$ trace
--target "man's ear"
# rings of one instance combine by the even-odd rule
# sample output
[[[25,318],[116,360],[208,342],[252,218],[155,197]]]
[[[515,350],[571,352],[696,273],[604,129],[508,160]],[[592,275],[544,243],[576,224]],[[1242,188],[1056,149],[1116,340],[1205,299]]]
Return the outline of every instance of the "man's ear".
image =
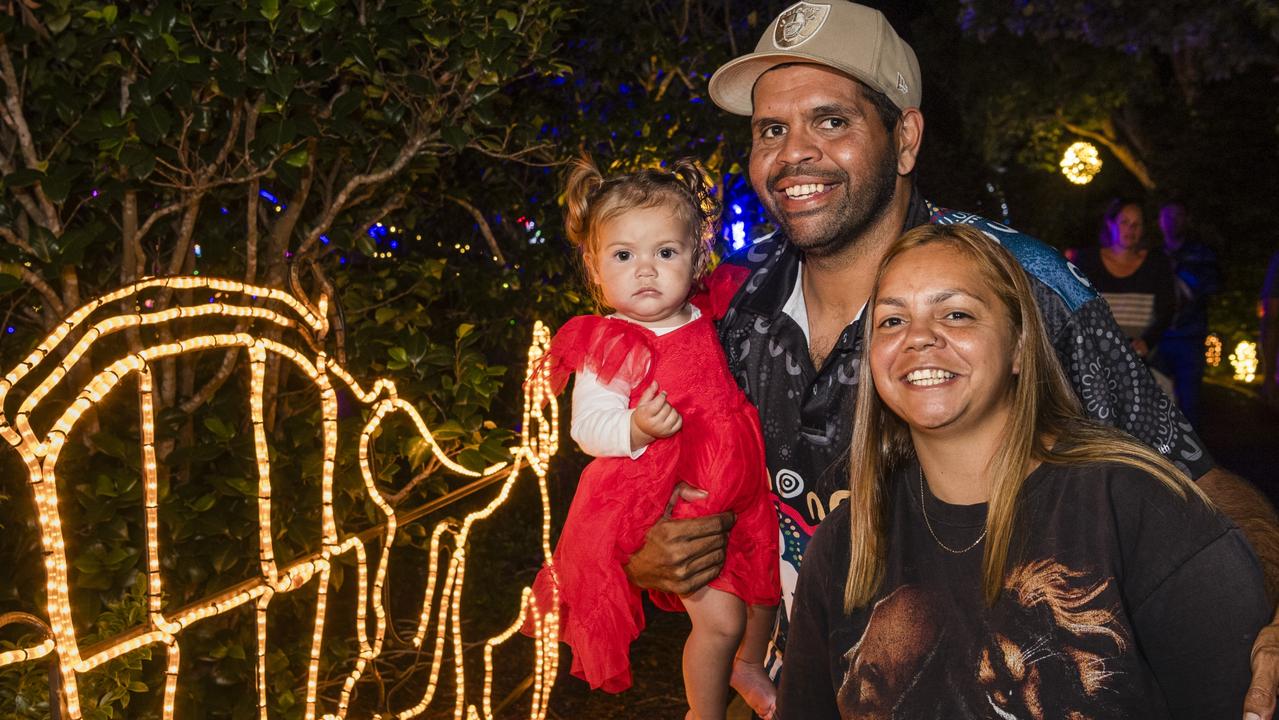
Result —
[[[904,110],[898,122],[896,135],[897,167],[898,174],[904,176],[913,172],[922,142],[924,127],[924,119],[918,108],[909,108]]]

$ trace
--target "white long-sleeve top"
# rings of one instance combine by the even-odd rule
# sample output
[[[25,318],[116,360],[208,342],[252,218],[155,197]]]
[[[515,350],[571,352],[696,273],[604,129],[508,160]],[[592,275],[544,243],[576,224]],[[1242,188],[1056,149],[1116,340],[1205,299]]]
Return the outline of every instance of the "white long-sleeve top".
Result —
[[[570,430],[571,437],[585,453],[594,457],[628,457],[635,459],[642,455],[646,446],[632,449],[630,428],[633,411],[629,406],[631,388],[615,382],[610,385],[602,385],[594,372],[584,368],[575,373]],[[676,330],[700,317],[701,313],[696,306],[691,306],[690,319],[685,323],[675,327],[651,329],[655,334],[660,336]],[[626,319],[614,314],[612,318]]]

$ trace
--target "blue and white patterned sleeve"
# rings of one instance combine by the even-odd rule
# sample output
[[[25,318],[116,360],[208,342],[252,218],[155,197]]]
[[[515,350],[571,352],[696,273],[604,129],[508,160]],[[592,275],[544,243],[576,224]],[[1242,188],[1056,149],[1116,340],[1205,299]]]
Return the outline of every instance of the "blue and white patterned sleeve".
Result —
[[[933,208],[932,222],[940,224],[969,224],[1010,250],[1027,272],[1047,330],[1064,370],[1088,416],[1103,423],[1120,428],[1167,457],[1192,478],[1200,478],[1216,465],[1175,403],[1159,387],[1142,360],[1135,355],[1104,299],[1096,293],[1088,279],[1053,248],[1012,228],[969,213]]]
[[[1162,454],[1193,478],[1199,478],[1214,467],[1214,462],[1201,441],[1175,404],[1159,387],[1141,359],[1134,354],[1122,331],[1118,327],[1103,299],[1099,298],[1081,305],[1065,321],[1059,332],[1054,333],[1054,345],[1065,372],[1087,415],[1103,423],[1122,429]]]

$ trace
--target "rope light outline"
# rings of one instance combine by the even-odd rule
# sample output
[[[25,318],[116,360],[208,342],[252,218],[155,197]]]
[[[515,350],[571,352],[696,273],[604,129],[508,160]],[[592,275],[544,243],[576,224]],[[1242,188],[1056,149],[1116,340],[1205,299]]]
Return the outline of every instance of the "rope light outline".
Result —
[[[193,623],[254,603],[257,635],[255,691],[260,717],[267,718],[266,656],[268,607],[276,594],[296,590],[317,578],[316,611],[306,683],[306,719],[317,718],[318,667],[326,617],[328,585],[333,561],[353,551],[357,565],[356,639],[360,652],[345,679],[336,711],[320,718],[346,718],[352,693],[366,666],[381,653],[387,620],[382,595],[396,528],[442,505],[436,502],[398,513],[378,491],[370,467],[370,445],[383,420],[392,413],[406,415],[443,467],[475,481],[447,496],[459,496],[498,482],[501,486],[495,499],[460,522],[441,521],[433,529],[429,571],[414,646],[424,645],[432,613],[437,616],[429,682],[418,704],[385,717],[419,717],[432,703],[438,688],[444,650],[450,639],[454,660],[454,718],[492,718],[493,650],[509,640],[526,622],[535,629],[530,719],[544,720],[558,667],[558,617],[537,607],[529,588],[523,588],[517,618],[501,633],[484,641],[484,675],[481,708],[467,703],[460,610],[470,530],[503,505],[526,465],[538,480],[542,514],[541,543],[544,560],[551,557],[549,499],[546,477],[550,457],[558,450],[558,407],[541,360],[549,346],[550,332],[539,320],[534,326],[525,378],[520,444],[510,449],[512,459],[475,473],[447,457],[414,407],[398,396],[394,382],[378,378],[367,392],[346,370],[329,359],[318,340],[328,332],[326,297],[315,306],[279,290],[201,275],[145,279],[91,301],[74,311],[23,360],[0,379],[0,437],[21,455],[33,493],[45,562],[50,638],[28,647],[0,652],[0,668],[55,655],[61,690],[61,700],[69,718],[81,718],[77,677],[104,663],[150,645],[162,645],[167,653],[162,718],[172,719],[180,666],[179,634]],[[162,602],[164,585],[159,566],[159,510],[152,364],[191,352],[242,347],[249,358],[251,419],[258,470],[259,576],[166,614]],[[56,464],[61,451],[79,419],[133,373],[138,379],[146,539],[147,615],[146,624],[82,651],[71,617],[69,576],[57,496]],[[321,477],[323,548],[281,568],[274,558],[270,505],[270,467],[262,401],[266,360],[272,353],[289,362],[315,385],[321,397],[324,452]],[[126,330],[203,317],[260,320],[281,329],[296,329],[312,352],[310,358],[284,343],[240,331],[196,336],[136,349],[99,371],[41,437],[31,425],[30,415],[100,338]],[[331,506],[337,444],[337,397],[330,375],[370,409],[359,442],[359,464],[365,491],[384,518],[382,524],[343,539]],[[114,315],[86,327],[87,320],[100,309],[152,289],[175,290],[205,289],[253,300],[252,305],[218,302]],[[43,364],[72,333],[83,330],[82,336],[21,403],[11,424],[4,405],[11,389]],[[370,594],[365,536],[379,536],[381,546]],[[441,553],[451,548],[438,608],[433,607]],[[296,321],[265,305],[279,302],[300,319]],[[374,628],[370,641],[367,619],[372,604]]]

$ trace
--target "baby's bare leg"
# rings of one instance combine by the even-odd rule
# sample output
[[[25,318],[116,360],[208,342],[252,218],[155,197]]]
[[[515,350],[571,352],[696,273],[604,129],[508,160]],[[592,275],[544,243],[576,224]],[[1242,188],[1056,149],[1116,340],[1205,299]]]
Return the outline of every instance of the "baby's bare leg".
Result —
[[[724,720],[735,653],[741,644],[747,622],[746,604],[740,599],[729,593],[708,587],[682,598],[693,626],[684,648],[683,667],[686,694],[690,708],[689,717],[698,720]]]
[[[731,686],[738,692],[757,715],[765,720],[772,718],[776,697],[776,689],[764,669],[763,664],[768,642],[772,632],[777,607],[752,605],[747,610],[747,620],[744,636],[735,658],[731,678]]]

